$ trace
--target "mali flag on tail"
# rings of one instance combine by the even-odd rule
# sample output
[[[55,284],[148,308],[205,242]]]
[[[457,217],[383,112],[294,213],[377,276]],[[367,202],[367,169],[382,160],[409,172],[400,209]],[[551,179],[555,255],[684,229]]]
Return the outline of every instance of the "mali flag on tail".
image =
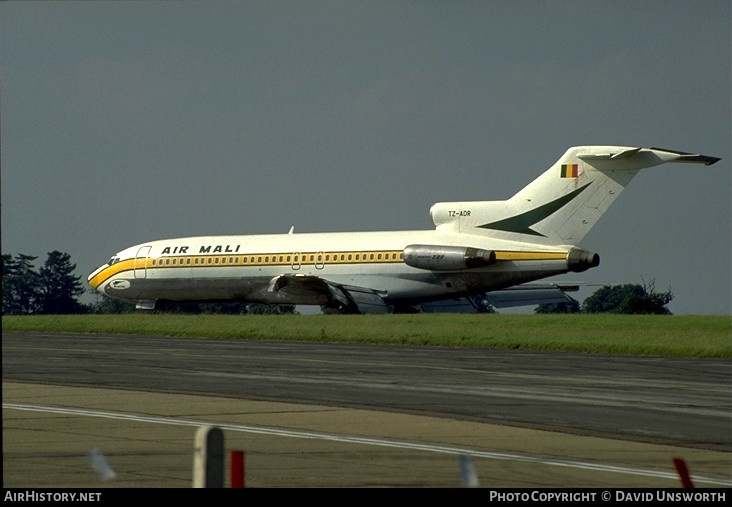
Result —
[[[578,164],[561,164],[561,178],[574,178],[578,177]]]

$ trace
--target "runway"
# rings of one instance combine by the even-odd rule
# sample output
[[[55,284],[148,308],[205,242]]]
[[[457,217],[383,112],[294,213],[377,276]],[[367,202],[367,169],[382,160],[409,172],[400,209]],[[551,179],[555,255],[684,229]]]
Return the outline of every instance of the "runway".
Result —
[[[676,456],[686,459],[697,487],[728,487],[732,484],[730,362],[454,349],[90,335],[46,335],[11,333],[3,334],[3,487],[189,487],[191,483],[193,433],[203,424],[223,426],[227,448],[246,451],[246,487],[461,487],[458,457],[470,456],[483,487],[677,487],[680,483],[670,460]],[[89,464],[87,452],[99,447],[117,473],[115,479],[103,482]]]

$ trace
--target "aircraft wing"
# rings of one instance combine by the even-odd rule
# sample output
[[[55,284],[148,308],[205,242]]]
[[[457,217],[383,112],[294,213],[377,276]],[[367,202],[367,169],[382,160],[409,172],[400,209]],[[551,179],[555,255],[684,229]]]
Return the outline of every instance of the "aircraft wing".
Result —
[[[423,303],[419,305],[421,309],[424,313],[477,313],[481,310],[478,310],[471,299],[464,297],[463,298],[451,299]]]
[[[486,293],[483,297],[493,306],[498,308],[559,303],[569,303],[573,299],[565,293],[568,292],[579,291],[579,285],[573,285],[553,283],[546,284],[525,284]]]
[[[544,283],[546,284],[529,283],[504,289],[489,292],[478,297],[453,299],[420,304],[422,310],[427,313],[473,313],[485,311],[485,302],[496,308],[501,308],[558,303],[569,303],[573,299],[565,293],[579,291],[579,284]]]
[[[286,301],[290,304],[321,305],[348,308],[363,313],[388,313],[389,309],[381,297],[375,290],[363,287],[344,285],[331,282],[319,277],[310,275],[280,275],[273,278],[270,282],[267,291],[270,300],[274,303]]]

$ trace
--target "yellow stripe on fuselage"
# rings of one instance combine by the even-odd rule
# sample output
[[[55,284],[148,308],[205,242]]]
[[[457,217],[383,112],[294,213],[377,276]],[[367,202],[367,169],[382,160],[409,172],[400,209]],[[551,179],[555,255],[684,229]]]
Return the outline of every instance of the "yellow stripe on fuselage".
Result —
[[[88,283],[94,290],[108,279],[121,272],[132,270],[134,269],[135,259],[129,259],[120,261],[104,269],[95,275],[92,279],[88,280]]]
[[[385,251],[346,251],[326,252],[254,253],[230,255],[195,255],[151,257],[123,260],[107,267],[87,282],[95,289],[110,278],[122,272],[140,269],[199,268],[236,267],[289,266],[293,267],[335,265],[377,264],[403,264],[403,250],[389,250]],[[496,261],[517,261],[562,260],[566,259],[567,252],[544,252],[496,251]]]

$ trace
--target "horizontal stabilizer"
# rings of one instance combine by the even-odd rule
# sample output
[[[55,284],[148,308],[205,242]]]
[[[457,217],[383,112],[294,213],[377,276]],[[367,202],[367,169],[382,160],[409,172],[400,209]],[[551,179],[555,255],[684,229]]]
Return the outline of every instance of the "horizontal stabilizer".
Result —
[[[711,165],[721,160],[720,158],[709,156],[697,154],[693,154],[689,153],[659,148],[651,148],[651,150],[665,152],[674,154],[678,156],[673,162],[700,163],[706,165]]]
[[[587,162],[607,160],[605,161],[615,161],[636,158],[641,164],[632,168],[636,169],[669,162],[682,163],[691,163],[707,165],[711,165],[719,161],[720,158],[709,156],[659,148],[646,148],[632,147],[625,148],[611,147],[606,151],[589,150],[584,153],[580,152],[576,154],[578,158]]]

